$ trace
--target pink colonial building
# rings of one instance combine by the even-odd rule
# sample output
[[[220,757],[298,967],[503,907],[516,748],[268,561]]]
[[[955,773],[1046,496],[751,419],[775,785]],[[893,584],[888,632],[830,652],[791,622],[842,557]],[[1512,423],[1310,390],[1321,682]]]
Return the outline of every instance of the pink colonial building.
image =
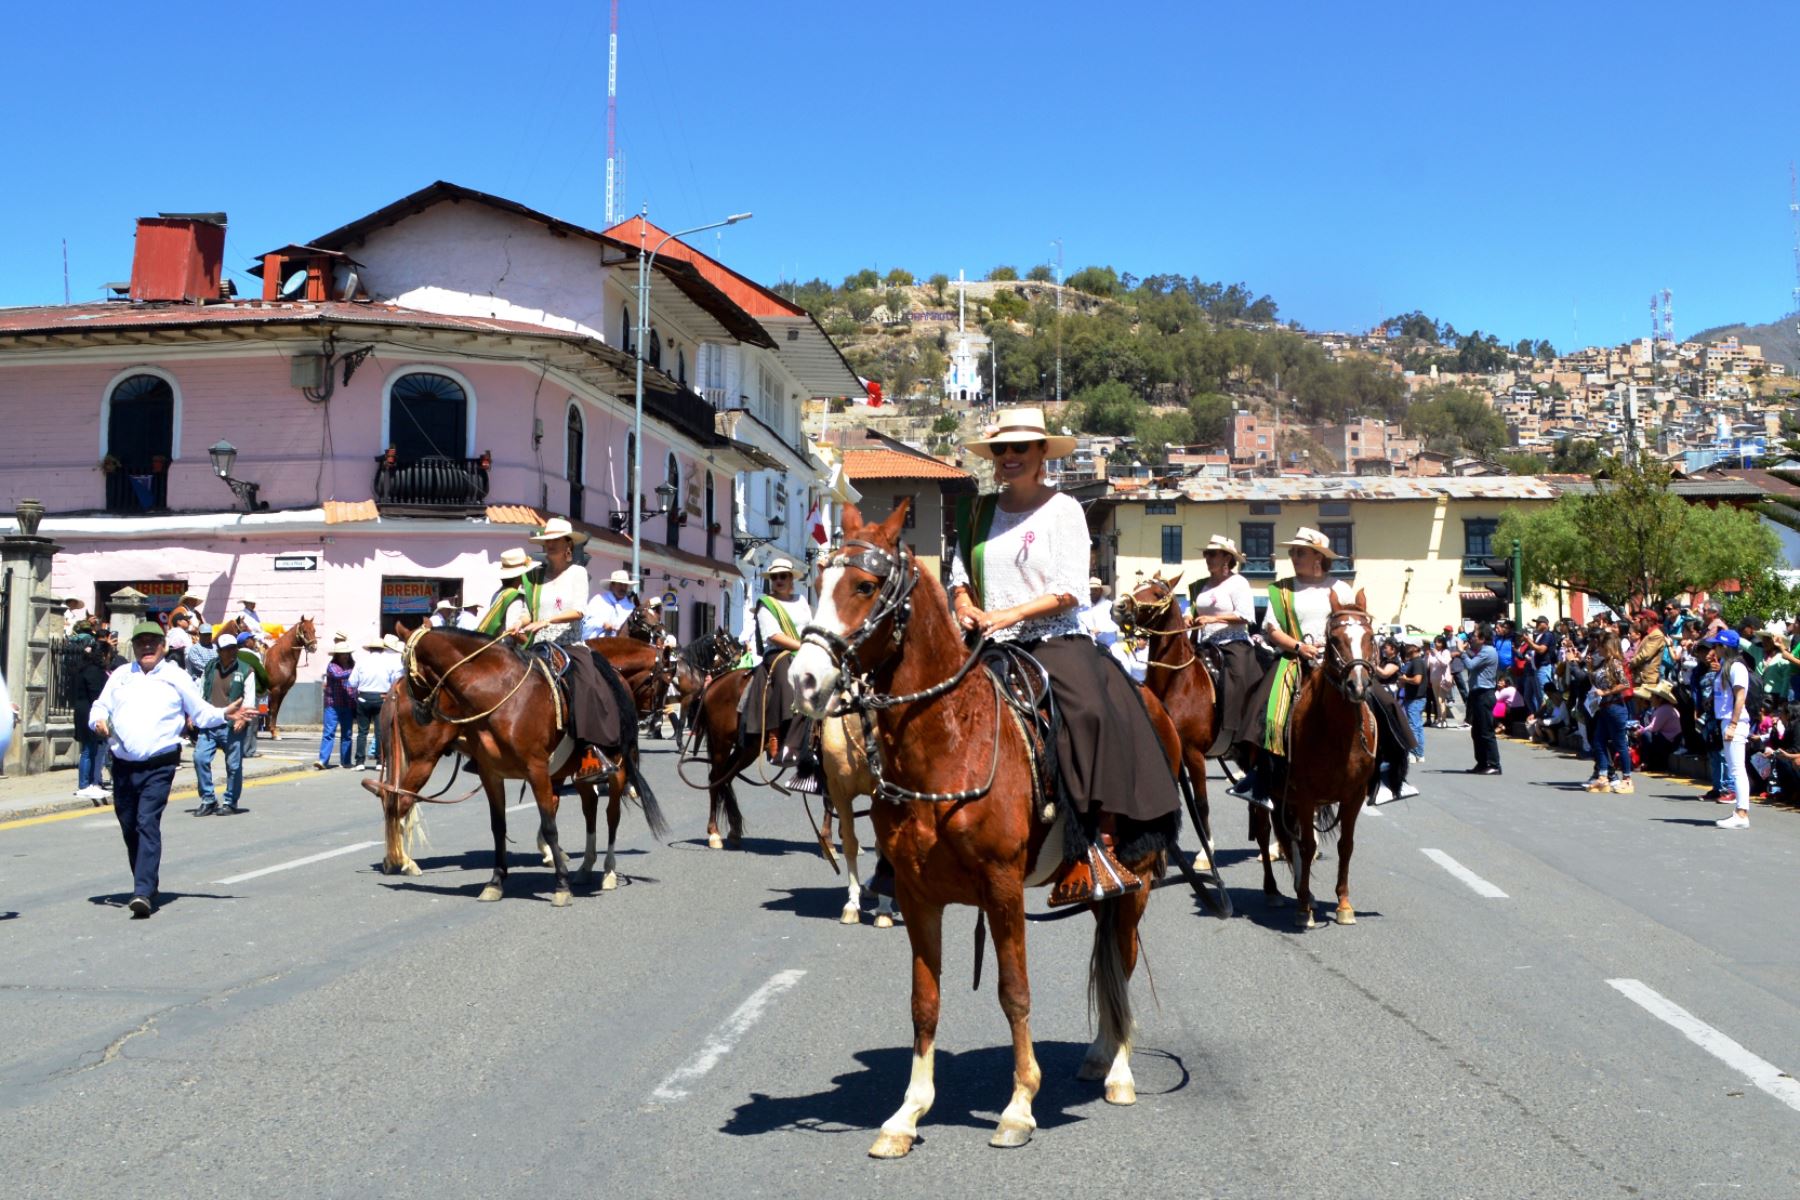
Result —
[[[804,514],[821,498],[823,465],[808,452],[798,424],[804,400],[861,390],[853,372],[809,316],[687,246],[672,242],[652,270],[641,481],[631,476],[639,226],[592,232],[496,197],[440,182],[321,237],[261,257],[262,297],[241,299],[222,286],[223,214],[140,220],[129,293],[111,302],[0,310],[0,513],[35,498],[47,512],[38,533],[56,542],[51,589],[105,611],[114,592],[131,585],[166,612],[184,590],[197,593],[214,621],[252,600],[269,623],[313,616],[324,639],[340,629],[358,641],[424,615],[440,598],[484,602],[497,586],[496,560],[557,514],[589,533],[586,562],[595,591],[631,558],[628,505],[642,511],[641,591],[662,596],[682,640],[724,622],[735,625],[761,557],[804,549]],[[318,711],[318,689],[300,686],[282,715],[301,722]],[[236,450],[227,481],[214,466],[219,442]],[[322,675],[324,656],[302,665],[303,680]]]

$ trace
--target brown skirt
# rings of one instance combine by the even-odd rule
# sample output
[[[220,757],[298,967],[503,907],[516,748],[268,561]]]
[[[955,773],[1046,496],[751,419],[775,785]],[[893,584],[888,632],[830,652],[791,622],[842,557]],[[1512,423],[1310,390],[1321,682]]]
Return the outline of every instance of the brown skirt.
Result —
[[[794,694],[788,676],[788,668],[792,655],[792,651],[780,650],[763,659],[754,669],[740,699],[740,738],[759,745],[768,733],[780,733],[785,737],[794,716]]]
[[[1216,654],[1219,668],[1215,701],[1219,717],[1218,734],[1208,753],[1214,756],[1228,755],[1254,725],[1250,710],[1261,690],[1264,672],[1253,645],[1247,638],[1210,643],[1202,643],[1200,653],[1209,657]]]
[[[1158,821],[1178,811],[1180,800],[1168,763],[1135,681],[1100,647],[1086,636],[1066,636],[1025,644],[1047,670],[1060,720],[1057,742],[1063,787],[1076,808],[1084,814],[1097,810],[1139,822]]]

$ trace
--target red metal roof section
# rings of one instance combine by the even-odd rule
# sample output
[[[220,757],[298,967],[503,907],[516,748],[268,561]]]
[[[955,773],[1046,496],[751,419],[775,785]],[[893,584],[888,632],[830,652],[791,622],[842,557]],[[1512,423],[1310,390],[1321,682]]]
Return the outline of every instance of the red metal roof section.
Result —
[[[743,276],[678,239],[674,239],[664,245],[658,256],[673,258],[692,264],[708,282],[723,292],[748,313],[757,317],[806,317],[806,312],[769,289]],[[641,217],[633,217],[604,231],[604,236],[637,249],[642,236],[648,249],[653,249],[668,233]]]
[[[133,301],[197,301],[218,299],[221,291],[222,263],[226,231],[222,224],[196,218],[167,216],[138,219],[129,294]]]
[[[962,480],[973,479],[971,473],[933,458],[909,454],[886,448],[856,448],[844,450],[843,463],[845,475],[853,480],[902,479],[943,479]]]

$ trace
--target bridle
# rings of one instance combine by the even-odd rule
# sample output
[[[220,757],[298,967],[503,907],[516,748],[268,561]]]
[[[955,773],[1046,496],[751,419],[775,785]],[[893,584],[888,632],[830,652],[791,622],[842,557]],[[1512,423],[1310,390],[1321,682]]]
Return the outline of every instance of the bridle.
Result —
[[[801,642],[823,649],[840,671],[838,686],[846,693],[837,714],[868,713],[941,697],[959,685],[980,661],[988,640],[979,636],[968,657],[949,678],[914,693],[885,695],[874,689],[872,674],[899,651],[911,616],[912,596],[920,577],[920,566],[904,541],[893,552],[861,539],[847,539],[824,555],[818,566],[821,572],[837,567],[853,567],[880,581],[872,610],[847,637],[810,623],[801,631]],[[911,790],[886,779],[875,720],[865,721],[865,755],[875,798],[896,801],[958,802],[980,798],[992,790],[1000,759],[1000,712],[1010,702],[997,676],[988,674],[996,696],[991,766],[986,780],[980,787],[954,792],[924,792]],[[891,623],[889,638],[878,660],[865,664],[856,652],[873,638],[884,622]]]
[[[1158,578],[1127,594],[1124,599],[1130,606],[1132,619],[1122,624],[1122,629],[1128,632],[1137,632],[1152,636],[1157,635],[1178,636],[1184,647],[1189,650],[1189,658],[1179,664],[1150,660],[1144,665],[1172,670],[1182,670],[1193,666],[1199,657],[1191,641],[1184,634],[1188,631],[1150,629],[1147,623],[1168,612],[1175,602],[1175,595],[1171,589],[1157,600],[1143,601],[1138,598],[1138,591],[1156,587],[1164,582]]]
[[[1353,623],[1368,627],[1370,619],[1366,613],[1352,609],[1339,609],[1330,615],[1326,628],[1326,646],[1323,665],[1325,677],[1344,699],[1353,704],[1361,703],[1347,692],[1351,675],[1359,668],[1367,672],[1371,683],[1375,680],[1375,668],[1373,663],[1360,655],[1348,656],[1340,647],[1339,639],[1333,637],[1347,625]]]

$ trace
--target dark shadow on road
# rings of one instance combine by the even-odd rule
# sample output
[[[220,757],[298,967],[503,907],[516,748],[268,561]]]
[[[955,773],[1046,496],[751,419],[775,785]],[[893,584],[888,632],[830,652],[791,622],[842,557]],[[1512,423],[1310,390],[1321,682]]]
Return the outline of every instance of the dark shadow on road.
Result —
[[[159,910],[185,899],[204,900],[236,900],[244,897],[230,894],[187,893],[163,891],[157,894],[155,903]],[[88,903],[98,906],[124,908],[132,897],[132,893],[124,892],[89,896]]]
[[[816,842],[745,836],[739,845],[728,845],[721,853],[747,853],[762,856],[783,856],[797,853],[817,855],[818,851]],[[667,843],[670,848],[711,852],[705,836]]]
[[[0,921],[5,921],[19,918],[20,912],[8,910],[0,913]]]
[[[734,1136],[753,1136],[778,1131],[829,1133],[873,1132],[901,1104],[912,1066],[909,1047],[857,1052],[858,1069],[836,1076],[827,1090],[806,1096],[776,1097],[755,1093],[728,1118],[720,1131]],[[991,1132],[1011,1092],[1012,1054],[1009,1046],[998,1045],[959,1053],[939,1050],[935,1058],[935,1103],[921,1126],[919,1144],[924,1145],[938,1130],[961,1128]],[[1103,1102],[1101,1083],[1074,1080],[1087,1046],[1082,1043],[1038,1040],[1034,1045],[1044,1080],[1032,1108],[1040,1130],[1053,1129],[1086,1119],[1086,1114],[1069,1111],[1072,1107]],[[1188,1082],[1187,1068],[1175,1059],[1181,1070],[1181,1080],[1172,1090],[1181,1090]]]
[[[767,889],[776,896],[763,902],[761,907],[772,912],[789,912],[804,918],[837,920],[848,897],[847,884],[837,887],[809,887],[785,889]]]
[[[1674,824],[1698,827],[1716,827],[1717,818],[1664,817],[1665,818],[1652,818],[1656,823]]]

